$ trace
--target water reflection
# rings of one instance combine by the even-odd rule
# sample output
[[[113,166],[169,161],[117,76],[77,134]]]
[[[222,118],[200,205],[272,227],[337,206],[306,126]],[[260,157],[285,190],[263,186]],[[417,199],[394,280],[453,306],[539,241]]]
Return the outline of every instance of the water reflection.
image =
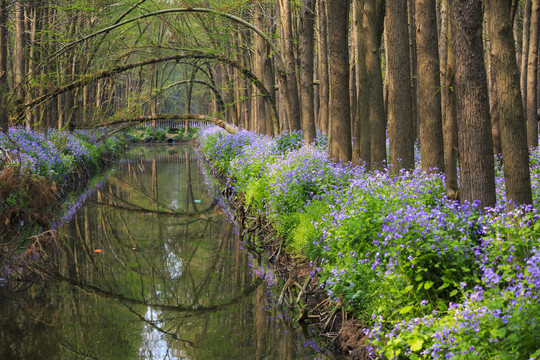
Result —
[[[250,271],[249,258],[242,249],[221,209],[207,192],[193,150],[189,148],[167,147],[142,147],[131,150],[128,160],[119,164],[117,173],[109,179],[62,229],[65,246],[55,256],[55,280],[32,285],[16,292],[1,287],[0,305],[3,310],[0,316],[0,358],[5,359],[309,359],[322,358],[311,341],[270,311],[271,289]]]

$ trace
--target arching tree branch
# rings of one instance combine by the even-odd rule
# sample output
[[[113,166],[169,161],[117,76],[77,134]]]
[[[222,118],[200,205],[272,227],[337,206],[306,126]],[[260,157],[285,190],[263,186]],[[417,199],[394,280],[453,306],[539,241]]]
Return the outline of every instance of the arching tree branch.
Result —
[[[238,133],[238,128],[220,119],[198,114],[158,114],[154,116],[139,116],[128,118],[114,119],[105,121],[95,125],[95,127],[108,127],[116,125],[125,124],[131,124],[135,125],[141,123],[158,120],[188,120],[210,122],[224,129],[228,132],[232,134]]]
[[[280,70],[284,71],[285,67],[284,61],[279,50],[276,46],[266,34],[256,27],[243,19],[236,16],[213,9],[207,8],[175,8],[171,9],[166,9],[150,13],[144,14],[134,18],[119,22],[67,44],[51,55],[48,59],[48,62],[56,58],[60,55],[71,49],[77,45],[101,34],[110,32],[112,30],[127,24],[151,17],[161,15],[173,13],[208,13],[227,18],[244,26],[245,26],[260,36],[268,45],[272,50],[272,54],[277,56],[278,62],[280,66]]]
[[[195,59],[209,59],[221,62],[231,66],[235,68],[250,80],[256,86],[270,106],[274,130],[275,135],[279,133],[279,121],[275,104],[268,90],[260,79],[255,76],[250,70],[241,66],[233,60],[219,54],[207,53],[196,51],[192,51],[164,57],[150,59],[142,61],[114,67],[110,69],[91,74],[64,86],[57,88],[50,92],[17,107],[16,112],[17,119],[23,117],[26,111],[30,110],[34,107],[52,98],[77,88],[83,87],[104,78],[108,78],[120,73],[136,68],[158,63],[170,61],[177,61],[188,58]]]

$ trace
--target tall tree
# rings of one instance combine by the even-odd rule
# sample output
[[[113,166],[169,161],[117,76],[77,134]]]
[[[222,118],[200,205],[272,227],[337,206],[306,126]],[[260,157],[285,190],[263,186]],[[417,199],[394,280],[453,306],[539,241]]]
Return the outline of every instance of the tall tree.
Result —
[[[8,47],[7,30],[7,0],[1,0],[0,3],[0,130],[7,130],[9,125],[8,116],[7,102],[9,87],[8,89],[7,70],[8,69],[7,62],[7,51]]]
[[[15,98],[16,102],[21,103],[25,102],[25,91],[24,93],[25,85],[26,71],[27,45],[25,33],[26,33],[25,26],[25,9],[22,0],[17,0],[15,3],[15,26],[16,30],[15,39],[15,55],[14,78]]]
[[[386,13],[385,22],[386,40],[388,83],[388,134],[390,142],[390,159],[391,173],[398,174],[401,169],[412,169],[414,165],[414,145],[415,135],[413,131],[412,112],[412,96],[410,82],[410,72],[407,0],[386,1]]]
[[[301,114],[296,73],[296,60],[294,54],[294,42],[292,28],[292,17],[290,3],[291,0],[278,0],[281,23],[282,34],[281,38],[283,51],[285,60],[285,67],[286,75],[280,79],[285,83],[281,84],[279,88],[283,93],[283,98],[285,102],[289,126],[289,130],[301,130]]]
[[[453,34],[452,39],[453,53],[455,57],[455,75],[456,111],[458,122],[458,136],[461,188],[461,201],[479,201],[482,206],[493,206],[496,200],[495,193],[494,160],[492,153],[492,143],[487,90],[487,81],[483,53],[482,30],[482,0],[450,0],[450,17]]]
[[[512,207],[512,201],[515,205],[532,204],[532,197],[529,167],[529,159],[526,141],[526,133],[522,99],[520,89],[520,76],[516,59],[511,14],[513,0],[486,0],[486,10],[488,21],[488,29],[491,45],[490,59],[495,80],[493,84],[497,95],[500,120],[501,141],[507,202],[507,206]]]
[[[456,113],[456,98],[454,88],[454,58],[451,44],[452,42],[452,32],[451,25],[449,21],[449,11],[447,1],[441,2],[441,16],[440,49],[440,65],[442,88],[441,98],[443,111],[443,133],[445,160],[445,186],[447,196],[452,199],[456,199],[458,195],[457,159],[458,153],[457,122]]]
[[[301,105],[301,124],[304,142],[311,143],[315,140],[315,124],[314,101],[314,90],[313,86],[314,66],[314,30],[315,0],[302,0],[302,20],[300,65]]]
[[[540,0],[532,0],[531,15],[531,22],[529,48],[527,70],[526,110],[527,126],[527,143],[529,147],[534,147],[538,146],[538,97],[537,93],[538,81],[538,62],[539,42],[540,12]]]
[[[364,6],[363,1],[358,0],[356,5],[357,33],[357,45],[358,49],[357,66],[358,82],[357,90],[358,92],[355,118],[356,124],[354,136],[356,142],[358,142],[358,154],[353,154],[353,163],[357,164],[363,162],[369,169],[371,158],[371,146],[369,116],[369,94],[372,90],[368,88],[367,79],[367,65],[366,61],[367,55],[367,49],[366,45],[367,37],[363,22],[365,21],[364,12]]]
[[[444,153],[442,129],[441,95],[440,88],[439,61],[435,2],[428,0],[415,0],[416,22],[416,28],[418,92],[420,146],[421,150],[421,162],[423,171],[428,172],[435,168],[439,171],[444,171]]]
[[[319,76],[319,124],[322,132],[327,133],[329,129],[328,112],[329,95],[328,64],[328,56],[327,29],[326,0],[318,0],[318,8],[317,6],[318,14],[317,22],[318,28],[318,54]]]
[[[350,115],[349,80],[348,30],[348,21],[343,21],[349,17],[349,0],[332,0],[327,3],[328,35],[329,34],[328,44],[329,60],[329,83],[330,87],[329,102],[329,119],[330,123],[329,156],[337,161],[342,161],[346,162],[351,160],[352,153]]]
[[[363,16],[362,23],[363,31],[365,35],[366,43],[365,62],[366,60],[366,83],[364,87],[368,92],[368,101],[369,107],[368,114],[370,125],[370,141],[371,167],[375,169],[381,169],[386,162],[386,119],[384,103],[382,74],[381,65],[381,39],[384,28],[385,0],[362,0]]]

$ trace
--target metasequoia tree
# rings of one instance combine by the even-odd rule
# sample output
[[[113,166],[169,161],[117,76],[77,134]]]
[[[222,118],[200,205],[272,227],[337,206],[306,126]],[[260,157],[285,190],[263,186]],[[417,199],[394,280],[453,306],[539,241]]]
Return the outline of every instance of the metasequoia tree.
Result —
[[[8,116],[7,105],[9,88],[8,87],[7,73],[8,69],[7,52],[8,47],[7,38],[7,4],[6,0],[1,0],[0,3],[0,130],[7,130],[9,125]]]
[[[350,114],[349,83],[348,29],[348,22],[343,19],[348,19],[349,11],[349,0],[331,0],[327,4],[328,38],[329,72],[329,85],[330,89],[329,98],[329,156],[337,161],[349,162],[352,157]]]
[[[487,90],[487,80],[484,64],[482,34],[482,5],[481,0],[449,0],[452,31],[452,44],[455,64],[456,113],[458,121],[458,136],[461,188],[461,201],[479,201],[482,206],[493,206],[495,202],[495,191],[494,160],[492,154],[492,143]]]
[[[315,113],[313,79],[314,75],[314,30],[315,0],[302,0],[302,20],[301,43],[300,66],[301,122],[304,142],[311,143],[315,140]]]
[[[520,91],[520,76],[516,60],[511,18],[512,0],[486,0],[486,11],[488,19],[488,29],[491,45],[490,59],[495,80],[494,85],[497,96],[500,120],[501,141],[507,202],[510,207],[512,201],[515,205],[532,204],[532,197],[529,167],[529,159],[526,138],[526,133],[522,99]]]
[[[538,82],[538,53],[539,49],[540,5],[540,0],[532,0],[531,15],[531,23],[529,44],[527,70],[526,108],[527,136],[527,143],[529,147],[533,146],[534,147],[538,146],[538,96],[537,92]]]
[[[388,81],[388,134],[390,142],[390,158],[391,173],[398,174],[400,169],[412,169],[414,165],[414,144],[415,136],[413,131],[412,112],[412,96],[410,82],[410,71],[408,38],[407,0],[386,1],[386,16],[385,21]]]
[[[383,86],[381,64],[381,39],[384,28],[385,0],[361,0],[358,11],[362,11],[362,31],[365,37],[365,52],[366,72],[365,83],[359,85],[368,91],[367,96],[368,115],[369,123],[370,151],[371,167],[374,169],[382,169],[386,161],[386,119],[383,94]]]
[[[439,61],[435,2],[428,0],[415,0],[416,18],[415,16],[416,29],[418,92],[418,112],[422,170],[427,172],[444,170],[444,153],[442,129],[441,95],[440,88]]]
[[[451,25],[449,21],[449,13],[448,4],[445,0],[441,5],[440,11],[441,25],[439,40],[440,67],[441,79],[441,103],[443,119],[443,133],[445,161],[445,187],[447,196],[452,199],[456,199],[458,195],[458,185],[457,166],[458,148],[457,129],[456,106],[456,100],[454,88],[454,60],[452,48],[452,34]]]

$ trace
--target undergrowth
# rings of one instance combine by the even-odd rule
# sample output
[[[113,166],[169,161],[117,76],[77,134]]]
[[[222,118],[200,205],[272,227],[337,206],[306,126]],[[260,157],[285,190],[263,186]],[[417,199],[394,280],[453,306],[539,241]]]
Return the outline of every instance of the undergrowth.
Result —
[[[477,204],[459,204],[446,199],[443,174],[425,174],[421,170],[403,171],[397,176],[391,176],[387,170],[371,172],[346,164],[335,164],[326,154],[324,137],[320,134],[314,145],[302,145],[301,133],[287,133],[275,139],[242,131],[234,136],[216,128],[208,128],[200,134],[200,150],[213,166],[245,200],[251,211],[266,218],[278,231],[288,252],[313,264],[321,286],[325,288],[328,296],[365,323],[371,351],[387,358],[420,359],[452,358],[457,359],[534,359],[539,357],[540,331],[540,213],[537,207],[522,207],[509,214],[505,211],[503,181],[497,180],[498,205],[493,209],[480,209]],[[540,186],[539,152],[531,154],[531,170],[536,204]]]

